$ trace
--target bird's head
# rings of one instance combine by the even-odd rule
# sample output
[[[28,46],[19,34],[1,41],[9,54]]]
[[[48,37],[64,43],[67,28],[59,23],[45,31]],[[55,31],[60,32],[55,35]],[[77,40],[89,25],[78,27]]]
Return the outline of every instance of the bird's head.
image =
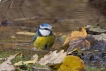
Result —
[[[52,34],[52,26],[50,24],[44,23],[43,24],[42,23],[38,29],[38,32],[43,36],[48,36]]]

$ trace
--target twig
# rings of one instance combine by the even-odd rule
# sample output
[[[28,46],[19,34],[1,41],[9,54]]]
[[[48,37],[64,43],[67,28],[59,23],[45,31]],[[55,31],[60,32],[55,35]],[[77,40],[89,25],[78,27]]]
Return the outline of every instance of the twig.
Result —
[[[1,19],[0,26],[3,20],[6,15],[6,14],[8,11],[10,7],[14,0],[11,0],[11,1],[3,15]]]

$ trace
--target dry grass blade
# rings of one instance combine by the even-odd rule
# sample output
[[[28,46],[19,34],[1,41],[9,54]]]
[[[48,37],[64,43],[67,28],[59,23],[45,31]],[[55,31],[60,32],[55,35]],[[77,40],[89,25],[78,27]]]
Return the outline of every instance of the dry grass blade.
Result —
[[[27,32],[23,31],[25,32],[16,32],[16,34],[21,35],[30,35],[34,36],[36,34],[32,32]]]
[[[26,65],[31,64],[35,64],[36,63],[38,59],[38,55],[36,53],[31,59],[33,60],[25,61],[18,61],[20,62],[13,64],[16,66]]]

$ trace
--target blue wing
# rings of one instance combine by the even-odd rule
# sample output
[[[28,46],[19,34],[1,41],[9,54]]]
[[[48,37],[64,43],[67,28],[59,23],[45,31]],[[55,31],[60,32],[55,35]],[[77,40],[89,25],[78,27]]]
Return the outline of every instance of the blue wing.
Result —
[[[33,42],[35,41],[38,36],[38,34],[36,33],[33,38],[33,40],[32,38]]]

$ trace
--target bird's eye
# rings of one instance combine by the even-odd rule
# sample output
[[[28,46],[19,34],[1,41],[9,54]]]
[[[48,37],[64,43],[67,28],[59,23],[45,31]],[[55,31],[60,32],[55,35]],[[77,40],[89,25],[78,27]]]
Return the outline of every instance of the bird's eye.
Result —
[[[50,30],[48,28],[44,28],[46,30]]]

